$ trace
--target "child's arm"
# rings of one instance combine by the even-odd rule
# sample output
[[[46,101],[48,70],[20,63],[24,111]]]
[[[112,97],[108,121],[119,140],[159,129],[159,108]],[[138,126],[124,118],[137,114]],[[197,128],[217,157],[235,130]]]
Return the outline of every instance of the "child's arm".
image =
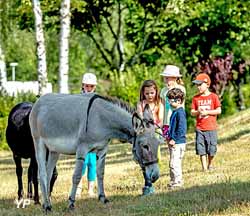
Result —
[[[197,105],[197,104],[194,98],[192,99],[191,110],[191,114],[192,116],[196,116],[200,114],[197,108],[198,108]]]
[[[142,106],[141,102],[138,102],[137,105],[137,111],[142,117],[143,113]]]
[[[157,114],[159,114],[158,118],[159,116],[160,125],[158,126],[162,127],[163,126],[164,112],[164,107],[162,103],[160,101],[159,108],[159,113]]]
[[[198,112],[203,116],[212,115],[217,115],[221,114],[221,107],[217,107],[216,109],[212,110],[202,110]]]
[[[191,114],[192,116],[196,116],[200,114],[201,113],[197,110],[193,109],[191,109]]]

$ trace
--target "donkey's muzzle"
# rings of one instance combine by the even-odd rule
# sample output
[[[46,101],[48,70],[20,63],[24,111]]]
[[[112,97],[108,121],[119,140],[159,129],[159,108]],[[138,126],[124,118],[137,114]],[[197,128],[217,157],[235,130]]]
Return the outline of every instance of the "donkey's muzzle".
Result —
[[[146,172],[148,177],[152,183],[153,183],[158,180],[160,175],[159,168],[157,163],[155,163],[151,165],[146,167]]]
[[[152,183],[156,182],[159,178],[159,174],[157,175],[152,175],[151,177],[151,181]]]

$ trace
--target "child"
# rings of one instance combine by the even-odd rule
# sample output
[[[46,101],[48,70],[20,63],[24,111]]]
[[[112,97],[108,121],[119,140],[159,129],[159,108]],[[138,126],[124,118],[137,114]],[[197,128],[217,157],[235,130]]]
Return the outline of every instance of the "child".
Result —
[[[217,135],[216,122],[216,118],[221,112],[221,105],[219,99],[217,95],[209,91],[209,87],[211,83],[210,77],[204,73],[200,73],[193,82],[197,86],[199,93],[193,97],[192,102],[191,115],[196,117],[196,154],[201,156],[200,157],[203,171],[212,170],[212,161],[217,151]]]
[[[175,187],[179,187],[183,185],[182,172],[182,160],[185,152],[186,144],[186,135],[187,127],[186,114],[184,109],[182,105],[184,100],[184,92],[183,92],[178,88],[172,88],[172,89],[168,91],[167,96],[171,107],[172,107],[173,111],[170,118],[169,133],[168,140],[168,144],[170,155],[170,160],[169,164],[170,172],[170,184],[167,185],[171,188],[171,189]]]
[[[154,122],[157,128],[157,126],[162,127],[163,118],[163,114],[164,108],[161,102],[159,95],[159,91],[156,82],[153,80],[145,80],[142,85],[140,91],[140,100],[138,104],[137,103],[137,108],[138,112],[142,115],[146,104],[148,104],[152,112],[154,118]],[[148,195],[154,193],[154,188],[150,180],[148,180],[145,171],[145,169],[143,169],[143,174],[145,182],[145,186],[143,188],[143,195]],[[160,161],[160,146],[158,149],[158,158]]]
[[[83,75],[82,82],[82,93],[91,93],[95,92],[97,83],[97,79],[95,75],[96,74],[90,73],[86,73]]]
[[[163,76],[164,82],[166,86],[161,90],[160,97],[164,106],[164,116],[163,125],[169,125],[170,121],[170,117],[172,113],[172,109],[168,100],[166,96],[168,91],[173,88],[177,88],[181,89],[184,93],[185,96],[186,92],[184,85],[183,87],[183,82],[181,79],[182,75],[180,74],[180,70],[177,66],[171,65],[167,65],[164,70],[160,75]],[[185,102],[183,99],[183,103],[182,105],[184,109],[184,104]]]
[[[89,196],[93,196],[95,195],[94,190],[94,183],[96,179],[96,153],[92,152],[89,152],[86,156],[82,170],[82,176],[84,175],[87,165],[88,167],[88,177],[87,175],[88,181],[88,194]],[[91,73],[86,73],[83,75],[82,84],[82,94],[90,93],[95,92],[96,87],[97,83],[97,80],[95,75]],[[77,189],[76,196],[80,197],[81,196],[83,181],[83,176],[81,180]]]

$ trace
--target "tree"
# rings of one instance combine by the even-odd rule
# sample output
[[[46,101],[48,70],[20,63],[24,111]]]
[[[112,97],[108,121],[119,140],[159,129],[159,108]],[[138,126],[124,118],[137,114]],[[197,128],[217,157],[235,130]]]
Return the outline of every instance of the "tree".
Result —
[[[68,63],[69,51],[69,46],[70,26],[70,0],[62,0],[60,13],[61,15],[60,19],[61,23],[60,41],[59,48],[60,46],[60,50],[59,77],[59,92],[62,93],[69,93],[68,82],[69,62]]]
[[[9,12],[5,13],[2,11],[6,11],[7,7],[7,6],[6,2],[2,1],[0,3],[0,91],[2,88],[6,81],[7,83],[6,65],[4,51],[3,45],[5,40],[5,38],[7,34],[8,28],[6,25],[6,24],[8,13]]]
[[[124,70],[125,63],[123,33],[122,31],[123,27],[123,23],[122,19],[124,11],[124,7],[122,6],[121,1],[104,0],[102,1],[92,0],[90,1],[86,1],[80,6],[73,9],[72,14],[72,24],[75,28],[85,32],[92,40],[96,46],[106,64],[112,69],[116,69],[120,71]]]
[[[2,50],[1,43],[1,37],[0,40],[0,91],[3,88],[4,84],[7,80],[6,73],[6,69],[5,58]]]
[[[106,64],[111,70],[115,69],[118,71],[123,71],[126,66],[130,67],[138,63],[142,63],[151,58],[151,54],[154,55],[153,51],[147,54],[144,52],[149,49],[149,40],[152,40],[151,36],[156,26],[162,17],[167,4],[170,1],[159,0],[155,1],[113,0],[103,0],[101,1],[95,0],[85,1],[81,7],[76,7],[72,12],[72,25],[76,28],[84,32],[92,39]]]
[[[46,91],[47,84],[48,82],[47,77],[47,73],[46,54],[45,43],[43,30],[42,19],[42,13],[39,0],[32,0],[33,5],[33,9],[35,20],[35,28],[37,47],[37,68],[38,76],[39,90],[38,88],[39,95],[43,95]]]
[[[212,59],[208,59],[207,61],[203,61],[199,63],[196,69],[199,72],[207,73],[210,77],[211,79],[211,83],[210,87],[212,91],[216,93],[219,97],[221,100],[226,88],[233,79],[233,73],[232,69],[233,61],[233,55],[231,54],[227,54],[223,57],[216,57]]]

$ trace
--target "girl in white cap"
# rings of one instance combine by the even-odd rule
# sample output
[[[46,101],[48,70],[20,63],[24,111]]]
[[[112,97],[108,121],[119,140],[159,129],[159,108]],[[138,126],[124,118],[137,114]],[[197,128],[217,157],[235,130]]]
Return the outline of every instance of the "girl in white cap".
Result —
[[[88,172],[87,176],[88,182],[88,194],[89,196],[93,196],[95,195],[94,190],[94,185],[96,178],[96,153],[93,152],[89,152],[86,157],[84,163],[82,170],[82,177],[85,173],[85,171],[88,166]],[[83,94],[95,92],[97,83],[97,79],[94,73],[86,73],[83,75],[82,84],[82,92]],[[81,180],[77,189],[76,196],[80,197],[81,196],[83,181],[83,176]]]
[[[186,93],[186,91],[182,81],[180,71],[178,67],[173,65],[167,65],[164,70],[160,75],[162,75],[164,79],[164,82],[166,86],[161,90],[160,96],[164,105],[164,109],[163,130],[163,135],[165,135],[167,143],[169,148],[170,158],[169,164],[170,172],[170,184],[167,185],[171,188],[173,187],[171,186],[180,186],[184,183],[179,181],[176,185],[175,177],[173,173],[176,171],[176,167],[181,167],[180,166],[180,161],[181,157],[183,157],[185,149],[182,144],[175,147],[170,143],[174,140],[169,140],[169,132],[173,131],[172,130],[168,131],[170,124],[170,118],[172,114],[174,108],[173,104],[170,104],[170,102],[168,98],[168,92],[172,89],[179,89],[184,93],[183,96],[183,101],[182,99],[178,107],[183,107],[184,109],[184,100]],[[178,168],[178,169],[181,174],[180,168]]]
[[[86,73],[83,75],[82,82],[82,93],[90,93],[95,92],[97,83],[97,79],[95,75],[96,74],[90,73]]]
[[[167,98],[167,94],[170,89],[177,88],[181,89],[184,93],[186,96],[186,92],[183,81],[181,80],[182,74],[181,76],[179,67],[172,65],[167,65],[164,70],[160,75],[163,76],[164,84],[165,82],[165,87],[161,89],[160,95],[162,102],[164,105],[164,114],[163,125],[169,125],[170,121],[170,117],[172,113],[172,109],[169,102]],[[182,103],[183,107],[184,107],[184,102]]]

